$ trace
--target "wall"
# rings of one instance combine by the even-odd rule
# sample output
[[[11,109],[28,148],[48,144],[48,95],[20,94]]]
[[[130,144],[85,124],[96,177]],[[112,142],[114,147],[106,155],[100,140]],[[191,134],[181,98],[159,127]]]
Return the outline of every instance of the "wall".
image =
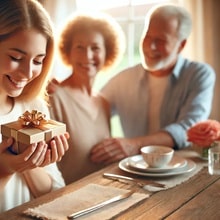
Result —
[[[203,13],[204,11],[204,17],[203,15],[205,37],[204,38],[204,44],[206,53],[205,55],[206,61],[212,65],[216,73],[216,82],[214,94],[213,108],[212,111],[210,118],[212,118],[220,121],[220,74],[219,76],[220,70],[220,41],[219,37],[220,33],[220,15],[219,11],[220,5],[220,1],[218,0],[211,0],[207,1],[203,0],[204,2]]]

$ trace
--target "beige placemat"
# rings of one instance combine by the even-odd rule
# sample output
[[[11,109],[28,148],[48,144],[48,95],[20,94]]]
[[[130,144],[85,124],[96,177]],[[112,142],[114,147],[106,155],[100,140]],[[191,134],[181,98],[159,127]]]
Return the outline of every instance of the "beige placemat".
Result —
[[[94,184],[89,184],[76,191],[62,196],[48,203],[43,204],[37,207],[27,209],[24,213],[27,215],[48,220],[66,220],[67,218],[66,216],[83,209],[91,206],[103,201],[124,193],[128,191],[123,189],[113,187],[105,186]],[[111,204],[98,210],[91,213],[78,218],[79,219],[87,219],[92,220],[103,219],[101,220],[109,219],[119,214],[140,201],[149,197],[149,194],[135,193],[133,195],[126,199]]]

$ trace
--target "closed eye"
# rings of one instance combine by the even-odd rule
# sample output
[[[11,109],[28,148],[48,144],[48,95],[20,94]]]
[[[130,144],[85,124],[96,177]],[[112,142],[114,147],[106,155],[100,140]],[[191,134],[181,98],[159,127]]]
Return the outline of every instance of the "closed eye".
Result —
[[[101,49],[97,46],[94,46],[92,49],[96,51]]]
[[[33,63],[36,65],[42,65],[43,64],[44,56],[41,56],[43,57],[33,60]]]
[[[38,65],[42,65],[43,62],[35,61],[34,60],[34,64]]]
[[[12,61],[17,61],[17,62],[22,60],[22,58],[17,58],[13,56],[8,56],[10,57]]]

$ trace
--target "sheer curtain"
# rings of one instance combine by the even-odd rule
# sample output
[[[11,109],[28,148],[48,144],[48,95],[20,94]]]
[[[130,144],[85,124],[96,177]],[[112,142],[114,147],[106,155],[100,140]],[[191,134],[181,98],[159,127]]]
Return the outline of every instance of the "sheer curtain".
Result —
[[[42,3],[46,9],[49,13],[53,22],[54,22],[55,26],[55,27],[59,27],[61,25],[61,21],[63,21],[63,16],[66,15],[73,13],[76,9],[76,1],[74,0],[41,0]]]
[[[212,112],[210,118],[215,119],[220,121],[220,78],[219,74],[220,70],[220,42],[219,38],[220,32],[220,15],[219,11],[220,5],[220,0],[184,0],[180,2],[190,11],[193,21],[193,31],[188,43],[188,46],[185,52],[189,58],[190,57],[195,60],[203,62],[206,62],[211,65],[214,69],[216,73],[216,82],[214,94],[214,98]]]

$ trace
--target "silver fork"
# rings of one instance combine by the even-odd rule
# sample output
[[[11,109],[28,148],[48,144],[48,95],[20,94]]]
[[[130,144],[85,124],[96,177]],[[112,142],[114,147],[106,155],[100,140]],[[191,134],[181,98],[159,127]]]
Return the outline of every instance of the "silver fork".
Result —
[[[165,184],[159,183],[154,181],[148,180],[142,180],[138,179],[125,176],[109,173],[104,173],[103,176],[104,177],[114,180],[120,181],[121,180],[130,181],[136,184],[141,187],[144,187],[145,185],[149,185],[157,187],[164,188],[165,186]]]

